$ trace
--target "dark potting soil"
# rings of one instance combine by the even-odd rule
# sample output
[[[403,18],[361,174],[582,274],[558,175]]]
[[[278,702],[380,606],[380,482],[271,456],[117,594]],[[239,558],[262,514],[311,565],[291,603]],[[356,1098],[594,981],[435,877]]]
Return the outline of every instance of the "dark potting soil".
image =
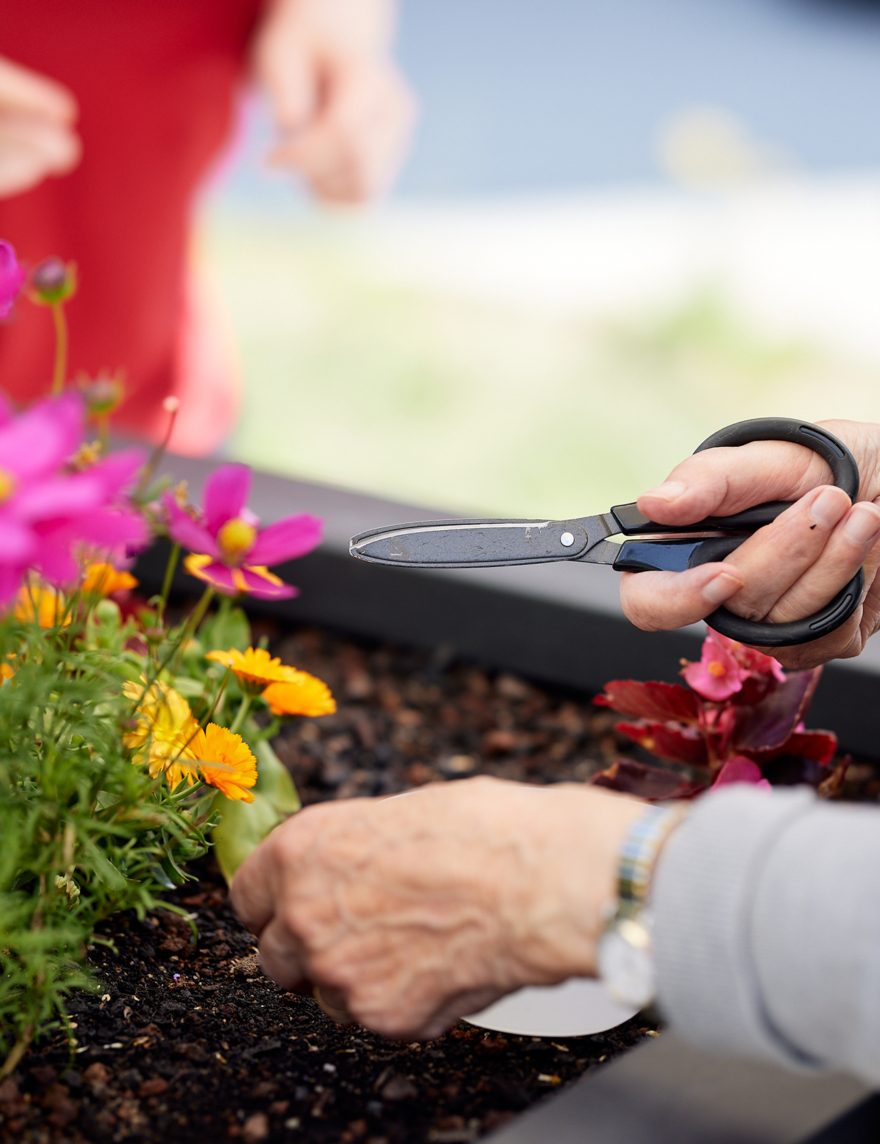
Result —
[[[30,1053],[14,1075],[0,1083],[0,1141],[93,1144],[109,1142],[312,1141],[324,1144],[454,1144],[479,1140],[549,1093],[658,1031],[639,1017],[604,1035],[556,1040],[503,1035],[460,1024],[438,1040],[403,1044],[331,1022],[310,998],[283,992],[260,974],[253,939],[232,917],[221,878],[207,859],[192,882],[168,897],[191,913],[198,937],[181,917],[162,911],[140,922],[130,914],[114,918],[102,931],[116,951],[97,945],[90,954],[102,991],[72,999],[77,1046],[72,1057],[65,1036],[59,1033]],[[443,654],[369,646],[308,628],[273,641],[278,655],[328,681],[340,704],[337,715],[289,725],[276,747],[295,778],[304,802],[395,792],[432,781],[489,773],[526,782],[585,780],[622,752],[612,730],[615,715],[592,706],[588,698],[539,687],[514,676],[450,662]]]

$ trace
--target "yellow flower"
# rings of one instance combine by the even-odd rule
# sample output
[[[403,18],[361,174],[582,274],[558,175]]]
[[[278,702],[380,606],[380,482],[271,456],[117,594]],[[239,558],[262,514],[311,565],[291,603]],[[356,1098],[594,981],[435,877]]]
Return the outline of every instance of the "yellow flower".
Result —
[[[7,680],[12,678],[14,674],[14,671],[11,665],[7,662],[0,662],[0,687]]]
[[[70,619],[63,595],[54,588],[34,582],[24,584],[18,594],[14,608],[15,618],[24,623],[37,623],[42,629],[69,625]]]
[[[296,673],[296,669],[284,665],[278,657],[271,656],[264,648],[249,648],[242,652],[236,649],[230,649],[226,651],[216,650],[207,653],[206,658],[223,665],[233,671],[240,683],[256,685],[257,689],[264,687],[271,683],[278,682],[288,679],[291,673]]]
[[[291,668],[283,681],[271,683],[263,692],[263,697],[273,714],[282,716],[287,715],[301,715],[315,717],[335,713],[336,703],[328,686],[321,680],[307,673]]]
[[[148,766],[151,778],[165,773],[169,786],[173,789],[185,778],[191,786],[194,780],[191,770],[179,758],[198,732],[199,728],[187,702],[177,691],[158,680],[145,689],[144,682],[130,682],[123,684],[124,695],[138,704],[133,721],[134,725],[123,736],[123,744],[133,752],[133,762]]]
[[[209,723],[204,730],[199,729],[184,752],[185,758],[195,761],[203,782],[219,789],[228,799],[253,802],[254,796],[249,788],[255,785],[257,778],[256,758],[239,735],[214,723]]]
[[[82,589],[85,594],[92,594],[106,597],[120,591],[132,589],[138,585],[137,579],[127,571],[120,571],[107,562],[95,562],[87,565],[84,571]]]

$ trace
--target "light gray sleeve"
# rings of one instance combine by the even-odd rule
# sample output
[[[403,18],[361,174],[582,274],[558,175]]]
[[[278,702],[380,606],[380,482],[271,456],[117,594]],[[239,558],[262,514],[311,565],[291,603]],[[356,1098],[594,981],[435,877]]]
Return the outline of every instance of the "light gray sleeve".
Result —
[[[844,1070],[880,1087],[880,807],[826,803],[805,788],[769,791],[738,784],[704,796],[664,847],[654,878],[653,893],[659,1005],[670,1026],[692,1042],[728,1052],[766,1058],[795,1068]]]

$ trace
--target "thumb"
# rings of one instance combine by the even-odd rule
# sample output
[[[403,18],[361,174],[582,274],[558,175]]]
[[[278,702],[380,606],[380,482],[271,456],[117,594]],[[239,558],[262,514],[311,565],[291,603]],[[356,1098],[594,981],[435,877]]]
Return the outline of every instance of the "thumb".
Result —
[[[710,516],[733,514],[760,503],[776,500],[795,500],[817,485],[831,482],[830,468],[818,455],[799,445],[780,441],[755,441],[742,446],[716,448],[692,455],[675,468],[665,482],[640,496],[637,503],[640,510],[652,519],[666,524],[689,524]]]

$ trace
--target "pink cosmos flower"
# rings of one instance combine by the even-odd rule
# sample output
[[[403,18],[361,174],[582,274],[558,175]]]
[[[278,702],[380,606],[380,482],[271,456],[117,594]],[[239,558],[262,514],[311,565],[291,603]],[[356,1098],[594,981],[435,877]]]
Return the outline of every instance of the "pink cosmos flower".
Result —
[[[764,777],[758,764],[743,756],[734,756],[726,761],[719,772],[713,784],[713,788],[736,783],[746,783],[762,789],[771,789],[771,784]]]
[[[14,599],[25,574],[33,569],[52,585],[72,583],[80,576],[80,548],[115,556],[123,550],[143,546],[149,538],[144,520],[124,501],[123,490],[132,482],[144,459],[140,451],[132,450],[112,455],[83,472],[68,472],[65,466],[81,442],[84,425],[83,400],[78,394],[70,393],[37,403],[16,417],[6,401],[0,397],[0,606]]]
[[[717,702],[723,701],[742,689],[743,681],[748,673],[740,664],[730,648],[711,630],[703,642],[700,661],[696,663],[688,663],[681,673],[689,686],[703,698]]]
[[[25,279],[25,273],[18,262],[15,251],[10,243],[0,240],[0,319],[8,315]]]
[[[251,470],[244,464],[228,464],[217,469],[205,482],[203,511],[183,509],[171,493],[165,493],[164,503],[171,538],[192,552],[185,560],[186,570],[227,596],[243,593],[266,599],[290,598],[298,591],[270,572],[268,566],[305,555],[319,543],[323,521],[307,514],[288,517],[261,529],[257,517],[246,507],[251,481]]]

